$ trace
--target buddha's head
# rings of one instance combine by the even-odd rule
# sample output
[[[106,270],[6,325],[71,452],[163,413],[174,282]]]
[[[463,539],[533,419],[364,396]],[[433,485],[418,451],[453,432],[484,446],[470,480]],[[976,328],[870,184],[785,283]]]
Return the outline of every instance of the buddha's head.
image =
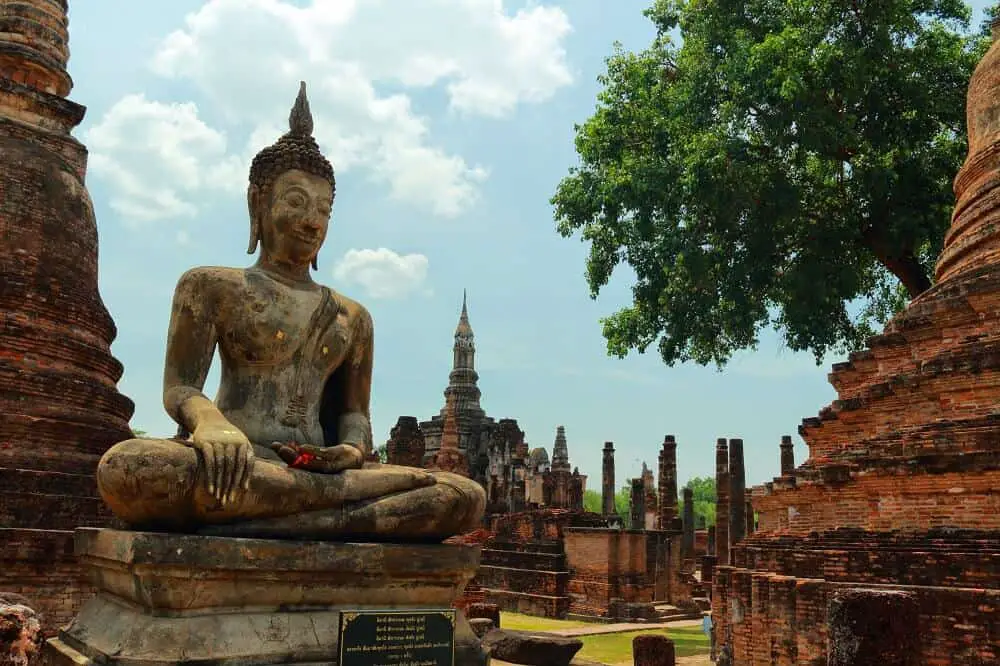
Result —
[[[251,164],[248,197],[251,231],[248,253],[254,254],[260,242],[263,254],[273,261],[283,264],[316,266],[316,258],[326,236],[335,192],[335,179],[332,165],[323,155],[312,135],[313,123],[303,82],[289,117],[289,131],[274,144],[261,150]]]

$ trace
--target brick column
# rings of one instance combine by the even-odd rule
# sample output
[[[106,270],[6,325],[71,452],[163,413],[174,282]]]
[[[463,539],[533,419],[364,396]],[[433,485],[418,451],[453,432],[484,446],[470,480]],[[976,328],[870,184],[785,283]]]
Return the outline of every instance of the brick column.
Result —
[[[98,230],[93,205],[86,187],[87,150],[71,133],[84,118],[85,109],[67,98],[73,85],[67,70],[70,42],[67,0],[0,0],[0,321],[0,589],[23,594],[41,618],[43,635],[50,636],[71,620],[81,602],[92,594],[90,584],[73,555],[73,529],[83,526],[108,526],[113,518],[98,494],[95,472],[102,454],[115,443],[133,437],[129,424],[135,405],[116,388],[124,368],[110,350],[118,331],[101,297],[98,278]],[[102,233],[117,233],[115,227],[104,227]]]
[[[727,440],[723,438],[718,438],[716,448],[716,479],[717,493],[716,516],[716,554],[719,565],[725,566],[729,564],[729,535],[730,505],[729,454]]]
[[[743,539],[746,533],[746,499],[743,439],[729,439],[729,462],[730,510],[729,541],[730,547]]]
[[[716,556],[716,526],[712,525],[707,528],[707,554],[712,556]]]
[[[794,457],[794,448],[791,436],[785,435],[781,437],[780,452],[780,460],[781,476],[789,476],[793,474],[795,466]]]
[[[746,530],[745,534],[749,535],[754,533],[756,529],[756,525],[753,507],[750,496],[750,492],[748,489],[745,494],[746,496],[745,504],[746,526]]]
[[[642,478],[631,480],[630,529],[645,529],[645,490]]]
[[[602,513],[606,516],[616,514],[615,505],[615,461],[614,454],[615,452],[613,442],[608,441],[604,443],[603,456],[602,481]]]
[[[674,518],[678,516],[677,497],[677,483],[676,444],[674,435],[666,435],[664,439],[659,457],[659,476],[658,480],[659,492],[659,529],[669,529]]]
[[[685,561],[693,559],[694,555],[695,533],[695,527],[693,489],[689,487],[684,487],[683,492],[684,501],[683,516],[682,559]]]

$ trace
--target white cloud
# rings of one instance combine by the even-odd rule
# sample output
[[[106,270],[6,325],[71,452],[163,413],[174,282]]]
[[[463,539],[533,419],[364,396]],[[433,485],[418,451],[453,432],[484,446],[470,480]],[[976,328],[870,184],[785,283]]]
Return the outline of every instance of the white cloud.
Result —
[[[93,173],[108,180],[114,187],[110,205],[130,221],[144,221],[195,214],[196,208],[190,201],[190,194],[207,189],[239,189],[240,182],[236,175],[243,168],[240,159],[226,154],[227,144],[225,135],[211,128],[199,119],[195,103],[165,104],[148,100],[142,95],[128,95],[117,102],[83,137],[91,152],[90,167]]]
[[[339,172],[360,168],[371,178],[386,185],[392,198],[426,208],[443,217],[457,216],[473,205],[488,170],[433,143],[429,119],[414,110],[410,91],[439,87],[456,114],[503,118],[521,103],[541,103],[572,80],[562,44],[571,27],[563,10],[535,4],[515,11],[505,10],[503,0],[296,0],[208,0],[160,43],[151,61],[155,74],[193,84],[202,103],[249,139],[239,157],[226,152],[226,134],[205,124],[193,103],[165,105],[136,96],[124,97],[92,130],[88,142],[97,141],[95,170],[119,188],[119,211],[149,209],[148,218],[193,214],[197,189],[245,187],[247,161],[254,152],[279,136],[300,79],[308,81],[317,139]],[[133,146],[125,137],[142,137]]]
[[[427,257],[421,254],[413,254],[401,255],[387,248],[354,250],[348,250],[332,271],[337,282],[359,285],[370,298],[380,299],[399,298],[424,289],[427,276],[429,263]]]

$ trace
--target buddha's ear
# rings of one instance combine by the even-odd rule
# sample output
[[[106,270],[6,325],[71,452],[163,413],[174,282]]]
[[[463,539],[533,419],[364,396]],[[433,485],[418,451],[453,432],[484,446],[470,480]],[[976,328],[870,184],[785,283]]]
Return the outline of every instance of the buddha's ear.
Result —
[[[311,262],[311,266],[314,271],[318,271],[318,265],[317,261],[318,257],[314,256]]]
[[[248,188],[247,196],[250,222],[250,238],[247,253],[252,255],[256,252],[261,233],[259,216],[261,208],[261,190],[257,185],[251,184]]]

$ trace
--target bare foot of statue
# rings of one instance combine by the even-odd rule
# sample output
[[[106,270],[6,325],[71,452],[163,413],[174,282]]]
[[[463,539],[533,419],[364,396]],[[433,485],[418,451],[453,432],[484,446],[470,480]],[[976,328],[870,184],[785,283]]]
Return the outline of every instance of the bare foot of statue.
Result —
[[[290,116],[290,131],[255,157],[251,167],[248,200],[251,232],[248,253],[261,252],[256,264],[246,269],[208,267],[192,269],[182,276],[175,291],[168,335],[163,401],[167,411],[180,427],[179,437],[166,440],[139,438],[119,443],[106,452],[98,467],[98,489],[113,512],[133,528],[174,530],[218,535],[308,539],[349,538],[389,541],[435,541],[476,528],[482,519],[486,495],[477,483],[457,475],[396,466],[363,463],[373,444],[369,414],[374,336],[372,318],[362,305],[313,281],[310,271],[327,234],[335,191],[334,171],[312,138],[312,120],[303,84]],[[223,358],[221,384],[214,402],[201,393],[216,347]]]

